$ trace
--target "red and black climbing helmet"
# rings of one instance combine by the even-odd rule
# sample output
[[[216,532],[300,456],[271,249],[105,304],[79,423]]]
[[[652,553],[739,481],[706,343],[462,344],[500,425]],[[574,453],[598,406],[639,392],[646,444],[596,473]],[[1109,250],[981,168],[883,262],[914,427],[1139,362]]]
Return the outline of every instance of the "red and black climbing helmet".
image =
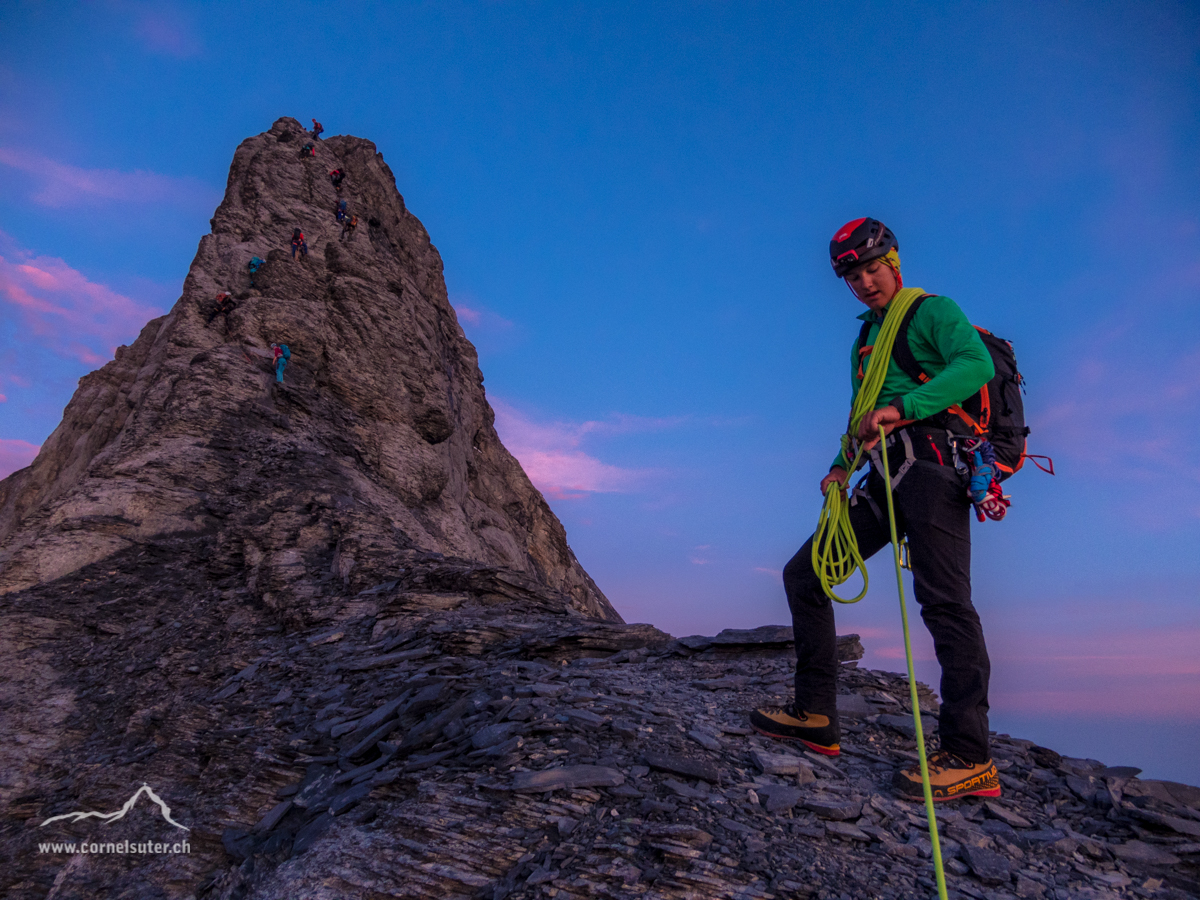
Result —
[[[880,221],[870,218],[860,218],[847,223],[838,230],[830,243],[830,256],[835,275],[840,278],[845,276],[851,269],[866,262],[885,256],[892,249],[899,249],[898,241],[893,233]]]

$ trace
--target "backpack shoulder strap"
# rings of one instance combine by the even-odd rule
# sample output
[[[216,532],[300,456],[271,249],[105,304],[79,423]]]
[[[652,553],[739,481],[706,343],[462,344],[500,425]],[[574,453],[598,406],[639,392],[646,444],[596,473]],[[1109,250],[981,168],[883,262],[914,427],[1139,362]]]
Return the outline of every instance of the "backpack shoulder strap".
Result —
[[[904,373],[918,383],[929,381],[929,376],[917,361],[910,348],[907,338],[907,332],[911,322],[924,300],[933,295],[929,294],[924,294],[913,302],[900,324],[896,339],[892,349],[892,358]]]

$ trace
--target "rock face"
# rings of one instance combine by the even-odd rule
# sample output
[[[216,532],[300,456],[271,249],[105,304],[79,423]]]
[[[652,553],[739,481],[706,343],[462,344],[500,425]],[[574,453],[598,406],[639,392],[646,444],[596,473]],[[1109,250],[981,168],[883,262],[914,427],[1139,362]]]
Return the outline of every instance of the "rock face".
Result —
[[[842,755],[834,760],[750,733],[746,711],[791,698],[792,629],[775,626],[674,639],[649,625],[623,624],[571,556],[560,526],[496,438],[473,356],[446,302],[437,256],[368,142],[335,137],[302,159],[299,124],[287,118],[239,148],[225,198],[176,307],[111,364],[86,379],[36,464],[1,483],[3,589],[0,610],[0,896],[22,900],[278,900],[692,898],[930,898],[934,881],[922,807],[892,794],[892,771],[917,757],[904,678],[856,668],[864,649],[855,634],[839,638]],[[1137,778],[1138,769],[1070,757],[1000,734],[993,744],[1004,795],[956,800],[938,809],[951,896],[975,898],[1196,898],[1200,889],[1200,788]],[[342,167],[350,206],[378,222],[341,243],[329,224],[335,195],[324,173]],[[260,351],[282,339],[295,353],[279,387]],[[280,250],[300,215],[310,256],[295,262]],[[237,289],[238,309],[206,323],[217,290]],[[917,701],[933,736],[938,698],[920,684]],[[250,290],[244,266],[250,254],[268,259]]]
[[[371,142],[347,136],[312,142],[295,119],[284,118],[237,148],[223,201],[187,275],[182,296],[168,315],[147,324],[133,346],[120,348],[114,361],[85,378],[33,465],[0,482],[0,593],[46,582],[163,535],[206,536],[206,563],[244,570],[249,591],[288,618],[304,622],[321,613],[315,599],[324,580],[355,589],[378,583],[395,569],[398,549],[420,559],[438,554],[509,572],[534,592],[565,596],[574,612],[611,621],[621,620],[573,556],[561,525],[497,436],[474,351],[447,300],[440,258],[421,223],[406,209],[391,172]],[[282,384],[274,383],[270,344],[288,344],[292,354]],[[211,319],[216,295],[232,292],[237,308]],[[340,199],[359,226],[347,235],[334,217]],[[292,258],[290,244],[295,227],[303,230],[309,252]],[[327,174],[339,169],[346,174],[339,193]],[[266,261],[252,279],[247,263],[256,256]],[[314,156],[300,155],[305,143],[315,143]]]

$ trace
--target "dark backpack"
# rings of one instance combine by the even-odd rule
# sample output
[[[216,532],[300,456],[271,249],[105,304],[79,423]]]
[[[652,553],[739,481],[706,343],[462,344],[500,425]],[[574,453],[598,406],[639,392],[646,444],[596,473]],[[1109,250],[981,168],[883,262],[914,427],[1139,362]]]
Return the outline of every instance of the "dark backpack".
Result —
[[[996,481],[1003,481],[1021,468],[1026,458],[1026,439],[1031,430],[1026,426],[1023,405],[1024,380],[1018,368],[1012,343],[974,325],[993,361],[995,372],[993,378],[972,396],[944,411],[918,421],[924,424],[987,439],[993,446],[999,475]],[[914,301],[901,322],[892,351],[892,358],[905,374],[920,384],[931,379],[913,355],[907,340],[908,327],[924,299],[932,295],[926,294]],[[857,346],[864,347],[870,328],[870,322],[863,324]]]

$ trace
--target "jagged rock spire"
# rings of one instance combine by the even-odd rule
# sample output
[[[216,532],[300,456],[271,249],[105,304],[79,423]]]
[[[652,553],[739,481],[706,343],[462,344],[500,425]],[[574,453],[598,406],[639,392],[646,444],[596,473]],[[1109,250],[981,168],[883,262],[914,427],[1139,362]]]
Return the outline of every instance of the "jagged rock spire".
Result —
[[[169,314],[148,323],[132,346],[119,348],[113,361],[85,377],[33,465],[0,482],[0,593],[52,580],[161,535],[208,536],[207,562],[226,574],[241,568],[251,591],[275,609],[298,614],[331,580],[352,588],[374,584],[410,559],[450,557],[507,571],[524,591],[561,596],[569,610],[618,622],[619,617],[568,548],[563,527],[495,433],[475,352],[448,302],[440,256],[398,192],[393,175],[371,141],[345,136],[313,141],[296,119],[285,118],[237,147],[224,196],[185,280],[182,295]],[[282,385],[275,383],[267,350],[273,341],[289,345],[292,355]],[[341,198],[359,223],[344,239],[334,213]],[[217,293],[231,291],[237,308],[209,321]],[[308,256],[291,256],[290,242],[296,227],[306,236]],[[334,168],[347,174],[339,192],[327,177]],[[252,278],[247,264],[255,255],[266,262]]]

